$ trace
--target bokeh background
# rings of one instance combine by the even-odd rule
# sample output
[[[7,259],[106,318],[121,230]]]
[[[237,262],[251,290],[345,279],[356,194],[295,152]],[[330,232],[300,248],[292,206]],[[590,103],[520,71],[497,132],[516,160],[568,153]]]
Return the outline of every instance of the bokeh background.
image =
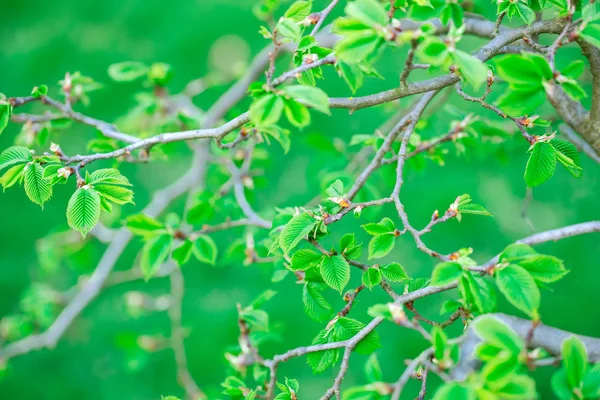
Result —
[[[176,73],[170,88],[177,93],[191,80],[222,69],[228,52],[243,60],[258,53],[267,43],[257,32],[261,22],[252,14],[253,0],[193,0],[158,1],[108,0],[100,2],[26,0],[2,2],[0,17],[0,91],[8,96],[26,96],[34,85],[49,84],[56,94],[56,83],[68,71],[79,71],[105,84],[104,89],[94,93],[86,113],[112,122],[133,106],[133,94],[141,85],[111,83],[106,72],[108,64],[129,60],[170,63]],[[137,335],[169,336],[167,313],[156,312],[134,317],[127,312],[123,296],[134,289],[158,296],[168,292],[168,281],[163,278],[146,283],[139,281],[106,289],[78,318],[55,349],[39,351],[11,360],[0,381],[0,398],[39,399],[158,399],[164,394],[184,395],[175,378],[175,366],[171,350],[146,353],[135,345]],[[467,193],[494,214],[493,218],[466,216],[461,223],[454,221],[439,226],[425,238],[428,246],[445,253],[464,247],[474,247],[474,258],[482,263],[512,241],[531,233],[521,214],[526,191],[523,178],[527,146],[518,136],[500,143],[489,142],[458,156],[451,146],[443,167],[429,160],[421,166],[410,164],[402,197],[414,225],[425,225],[435,209],[443,210],[458,194]],[[219,384],[228,374],[223,352],[237,343],[236,303],[246,304],[270,286],[280,294],[265,306],[280,341],[264,345],[265,356],[310,342],[323,325],[311,321],[302,311],[301,288],[290,278],[273,285],[269,267],[247,266],[221,258],[216,268],[193,262],[185,267],[184,323],[190,330],[186,344],[191,374],[212,399],[223,398]],[[28,200],[22,190],[14,188],[0,195],[0,318],[18,312],[42,283],[60,292],[69,289],[80,275],[91,273],[105,245],[91,240],[72,258],[52,264],[39,259],[40,239],[53,232],[66,230],[65,208],[72,186],[56,189],[52,201],[42,210]],[[303,205],[320,192],[323,175],[342,169],[347,161],[339,152],[354,134],[371,133],[399,106],[395,104],[348,114],[347,110],[333,110],[332,118],[313,114],[313,125],[301,132],[293,132],[291,150],[286,156],[276,143],[267,149],[271,158],[252,198],[253,205],[269,218],[277,206]],[[589,235],[538,246],[538,250],[561,257],[572,272],[543,295],[541,314],[545,323],[586,335],[600,336],[600,320],[594,300],[598,292],[600,248],[598,235]],[[528,213],[537,231],[599,218],[600,168],[583,155],[584,176],[576,180],[559,166],[552,180],[534,190]],[[126,206],[121,212],[131,215],[143,207],[152,192],[174,180],[186,166],[191,152],[183,146],[167,161],[157,161],[147,165],[125,165],[121,171],[134,182],[137,206]],[[403,360],[417,355],[426,343],[412,332],[384,323],[380,330],[384,347],[377,352],[387,381],[395,381],[404,368]],[[314,376],[302,357],[284,365],[279,374],[300,380],[300,399],[318,398],[331,385],[336,369]],[[399,261],[413,277],[429,276],[435,263],[417,250],[411,238],[403,236],[388,259]],[[405,55],[405,50],[388,51],[378,68],[386,80],[370,79],[357,95],[364,95],[396,86]],[[74,151],[83,151],[84,142],[95,134],[90,129],[76,125],[53,140]],[[455,118],[447,107],[436,107],[431,122],[420,133],[425,138],[443,134]],[[355,318],[368,322],[367,307],[387,299],[378,287],[371,293],[363,293],[352,313]],[[455,294],[447,293],[416,303],[422,314],[439,319],[440,304]],[[366,357],[354,354],[344,386],[365,383],[362,370]],[[365,244],[368,240],[355,219],[331,226],[334,238],[353,231]],[[331,72],[322,87],[332,96],[350,96],[350,90]],[[196,105],[206,109],[228,86],[221,83],[195,98]],[[131,267],[141,243],[134,239],[115,267],[120,271]],[[373,185],[384,194],[393,187],[393,166],[374,177]],[[559,50],[558,66],[582,57],[576,46]],[[496,118],[451,95],[447,103],[492,119]],[[221,252],[241,234],[241,230],[215,235]],[[541,398],[551,398],[548,387],[551,370],[538,371]],[[0,149],[11,145],[20,128],[12,124],[0,138]],[[413,399],[419,389],[414,381],[402,398]],[[519,315],[518,311],[500,300],[499,310]],[[390,206],[372,218],[396,214]],[[492,14],[494,5],[483,2],[484,12]],[[466,45],[474,48],[482,41],[470,38]],[[411,79],[424,79],[428,74],[418,71]],[[52,316],[57,311],[49,305],[43,314]],[[342,308],[341,299],[333,297],[334,308]],[[247,101],[231,112],[233,116],[248,105]],[[589,93],[589,76],[584,74],[583,81]],[[451,335],[459,335],[459,326],[450,328]],[[315,9],[323,8],[325,1],[315,1]],[[542,115],[553,117],[550,109],[543,109]],[[361,278],[355,271],[351,286]],[[515,130],[506,124],[507,134]],[[431,387],[440,383],[433,377]]]

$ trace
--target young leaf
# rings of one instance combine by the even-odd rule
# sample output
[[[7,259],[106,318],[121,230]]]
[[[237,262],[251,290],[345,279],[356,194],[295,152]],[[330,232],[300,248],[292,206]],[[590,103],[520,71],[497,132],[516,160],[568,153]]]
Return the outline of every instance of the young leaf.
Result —
[[[76,190],[69,200],[67,208],[67,219],[68,223],[71,228],[80,232],[83,237],[95,226],[99,219],[100,215],[100,196],[94,189],[84,186]]]
[[[587,352],[581,340],[574,336],[572,336],[562,342],[561,351],[564,366],[565,368],[567,381],[572,389],[580,388],[586,375],[588,367],[588,359]]]
[[[435,286],[439,287],[447,285],[457,281],[461,277],[463,273],[463,269],[461,265],[455,262],[443,262],[438,264],[437,264],[432,273],[431,286]]]
[[[380,271],[386,279],[393,282],[401,282],[408,279],[408,275],[402,266],[398,263],[391,263],[380,266]]]
[[[382,381],[383,377],[382,371],[377,358],[377,356],[375,353],[370,356],[365,365],[365,374],[368,381],[372,383]]]
[[[368,234],[373,235],[379,235],[385,233],[390,233],[395,230],[395,226],[392,220],[388,218],[384,218],[378,223],[371,223],[365,224],[361,226]]]
[[[320,271],[324,281],[328,285],[341,293],[342,291],[348,283],[350,278],[350,266],[342,255],[335,255],[328,257],[324,257],[321,264]]]
[[[172,255],[173,260],[176,261],[179,266],[186,264],[189,260],[192,254],[193,243],[189,240],[185,240],[180,246],[173,250]]]
[[[526,166],[525,175],[524,175],[526,184],[530,187],[538,186],[548,180],[554,174],[556,166],[556,152],[553,146],[548,143],[540,142],[535,144],[532,151]]]
[[[0,170],[12,165],[17,164],[25,163],[29,162],[33,160],[30,150],[25,147],[19,146],[14,146],[6,149],[0,155]]]
[[[26,165],[23,172],[24,180],[24,188],[26,193],[30,200],[39,205],[43,208],[43,204],[52,196],[52,187],[49,182],[45,180],[43,176],[44,172],[44,168],[38,163],[31,163]]]
[[[328,115],[330,116],[328,95],[321,89],[313,87],[301,85],[291,85],[283,88],[284,92],[293,99],[308,106]]]
[[[536,281],[546,283],[551,283],[559,280],[569,272],[565,268],[562,260],[552,256],[546,255],[534,255],[515,262],[526,270]]]
[[[287,10],[284,14],[284,17],[289,18],[297,22],[304,20],[310,13],[312,5],[312,1],[299,0],[293,3]]]
[[[339,357],[339,349],[329,349],[331,350],[326,350],[307,354],[307,362],[313,370],[313,373],[317,373],[322,372],[334,364]],[[333,329],[323,329],[312,342],[312,345],[326,344],[335,342],[337,338],[334,338]]]
[[[379,234],[381,235],[374,236],[369,243],[368,250],[369,254],[368,259],[376,258],[381,258],[388,254],[393,248],[395,244],[395,236],[392,234]]]
[[[208,264],[215,265],[216,260],[217,256],[217,247],[214,241],[208,236],[204,235],[200,235],[193,243],[193,253],[198,260]]]
[[[140,262],[140,268],[146,281],[148,281],[158,270],[170,254],[173,242],[173,236],[169,234],[162,234],[150,238],[142,248]]]
[[[12,107],[10,104],[0,100],[0,134],[1,134],[8,124],[10,120],[12,112]],[[0,169],[3,168],[1,167],[2,163],[2,162],[0,162]]]
[[[523,268],[517,265],[512,265],[496,270],[494,276],[499,289],[511,304],[532,317],[540,307],[540,292],[531,275]]]
[[[483,315],[485,316],[478,317],[473,324],[474,331],[482,339],[484,343],[502,349],[506,349],[511,353],[517,355],[524,349],[524,342],[511,328],[497,318],[491,315]]]
[[[281,248],[286,253],[293,249],[314,227],[318,221],[307,213],[302,213],[295,216],[286,224],[279,237],[279,240]]]
[[[94,186],[94,188],[100,195],[108,200],[120,205],[133,202],[133,191],[127,188],[119,186],[106,184],[99,184]]]
[[[3,191],[17,183],[22,181],[23,177],[23,172],[25,168],[26,164],[19,164],[15,165],[8,169],[0,179],[0,183],[3,187]]]
[[[265,127],[276,124],[279,120],[284,107],[284,101],[281,97],[271,94],[266,94],[254,100],[249,109],[251,119],[256,126]]]
[[[364,24],[372,27],[385,26],[388,22],[387,14],[381,3],[375,0],[358,0],[349,2],[345,9],[347,15],[359,21]]]
[[[295,101],[296,100],[286,99],[285,102],[285,114],[289,122],[294,125],[300,128],[307,126],[310,122],[310,114],[306,106]]]
[[[444,332],[439,326],[435,326],[432,330],[431,335],[431,339],[434,350],[434,354],[436,359],[441,361],[446,358],[446,352],[448,349],[448,339]]]
[[[131,185],[127,178],[120,173],[117,169],[113,168],[108,168],[106,169],[100,169],[93,172],[86,177],[86,183],[92,185],[105,184],[122,185],[127,186],[131,186]]]
[[[149,70],[148,66],[143,63],[139,62],[132,61],[128,61],[110,65],[108,69],[108,74],[113,80],[118,81],[132,81],[137,79],[145,75]]]
[[[557,160],[575,177],[580,177],[582,173],[579,154],[576,147],[570,142],[559,139],[551,139],[550,144],[556,151]]]
[[[538,254],[532,247],[526,244],[518,243],[516,244],[512,244],[506,247],[499,257],[500,261],[509,261],[517,259],[524,258]]]
[[[349,339],[365,328],[365,324],[352,318],[346,317],[342,317],[338,319],[336,326],[340,328],[338,332],[337,340],[342,340]],[[363,354],[369,354],[381,347],[380,337],[377,331],[372,331],[360,341],[356,348],[356,352]]]
[[[325,256],[312,250],[308,249],[302,249],[296,251],[291,258],[290,269],[295,270],[305,270],[309,268],[313,267],[319,264]]]
[[[370,289],[371,289],[375,286],[380,284],[382,280],[382,274],[379,268],[374,268],[372,267],[367,269],[364,273],[362,277],[362,281],[364,285]]]
[[[331,305],[325,299],[321,292],[324,285],[313,282],[308,282],[304,285],[303,292],[303,302],[305,311],[309,317],[318,322],[329,320],[333,312]]]
[[[487,78],[487,72],[488,70],[486,66],[482,61],[463,51],[459,50],[455,50],[453,54],[454,62],[458,68],[461,78],[469,84],[476,90],[480,88],[482,84],[486,82]]]
[[[136,214],[126,218],[126,226],[133,234],[142,236],[147,237],[154,236],[165,232],[165,226],[161,223],[155,219],[144,214]]]

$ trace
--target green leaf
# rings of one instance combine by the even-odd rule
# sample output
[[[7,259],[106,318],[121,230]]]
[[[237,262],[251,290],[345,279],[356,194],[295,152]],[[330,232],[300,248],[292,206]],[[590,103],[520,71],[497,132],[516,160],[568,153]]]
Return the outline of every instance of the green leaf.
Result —
[[[341,293],[342,291],[348,283],[350,278],[350,266],[343,256],[338,255],[328,257],[324,257],[321,264],[320,269],[321,274],[325,283],[334,289],[339,291]]]
[[[546,283],[551,283],[559,280],[569,272],[565,268],[561,259],[548,255],[535,255],[516,262],[519,265],[525,269],[536,281]]]
[[[153,276],[154,276],[160,267],[165,261],[170,254],[173,242],[173,237],[169,234],[162,234],[150,238],[144,245],[141,252],[140,264],[140,268],[146,281],[147,281]]]
[[[386,279],[393,282],[401,282],[408,279],[408,275],[402,266],[398,263],[391,263],[380,266],[380,271]]]
[[[24,186],[25,192],[31,201],[43,207],[43,205],[52,195],[52,187],[48,181],[44,179],[44,169],[39,163],[31,163],[26,165],[23,172],[24,180]]]
[[[126,218],[126,226],[133,234],[146,237],[153,236],[164,233],[165,231],[165,226],[161,223],[155,219],[144,214],[136,214]]]
[[[117,169],[113,168],[108,168],[106,169],[100,169],[93,172],[86,177],[86,183],[92,185],[105,184],[122,185],[127,186],[131,186],[131,185],[127,178],[120,173]]]
[[[149,68],[146,64],[139,62],[132,61],[128,61],[110,65],[108,69],[108,74],[113,80],[118,81],[132,81],[137,79],[143,76],[148,72]]]
[[[21,182],[23,178],[23,172],[26,164],[19,164],[15,165],[8,169],[0,179],[0,183],[3,187],[3,190],[5,190],[18,182]]]
[[[448,348],[448,339],[441,328],[438,326],[434,326],[431,332],[431,339],[434,350],[434,354],[436,359],[440,360],[444,360],[446,357],[446,351]]]
[[[173,250],[172,255],[173,260],[180,266],[186,264],[189,260],[192,254],[193,243],[189,240],[185,240],[180,246]]]
[[[565,77],[561,77],[560,84],[565,93],[574,100],[577,101],[587,97],[587,93],[585,91],[578,82],[573,79]]]
[[[19,146],[12,146],[3,151],[0,155],[0,170],[12,165],[17,164],[25,163],[29,162],[33,160],[30,150],[25,147]]]
[[[596,363],[594,366],[589,369],[584,379],[582,393],[585,398],[596,398],[600,397],[600,364]]]
[[[362,282],[367,288],[371,289],[375,286],[380,284],[382,280],[382,275],[381,271],[377,268],[372,267],[367,269],[364,273],[362,277]]]
[[[318,88],[302,85],[291,85],[283,88],[282,90],[291,98],[319,111],[328,115],[330,115],[328,95],[322,90]]]
[[[271,94],[266,94],[254,100],[249,109],[251,120],[256,126],[265,127],[276,124],[280,118],[284,108],[284,101],[281,97]]]
[[[503,386],[495,388],[495,392],[498,396],[498,398],[505,399],[511,399],[528,400],[537,398],[537,393],[535,387],[535,381],[530,377],[526,375],[517,375],[513,374],[510,378],[505,380]]]
[[[370,223],[362,225],[361,226],[368,234],[373,235],[378,235],[386,233],[391,233],[395,231],[395,226],[392,220],[388,218],[384,218],[378,223]]]
[[[330,197],[343,197],[344,193],[344,187],[342,181],[338,179],[332,183],[326,190],[326,194]]]
[[[291,258],[290,269],[295,270],[305,270],[312,267],[317,266],[322,260],[325,256],[312,250],[308,249],[302,249],[296,251]]]
[[[471,214],[488,216],[492,216],[493,215],[482,206],[477,204],[472,203],[468,203],[468,204],[459,205],[457,209],[461,214]]]
[[[576,147],[570,142],[564,140],[558,139],[551,139],[550,144],[556,151],[556,156],[558,161],[575,177],[581,177],[582,171],[580,164],[580,157]]]
[[[524,176],[526,184],[530,187],[535,187],[545,182],[554,174],[557,160],[556,152],[553,146],[548,143],[542,142],[538,142],[533,147],[533,149],[527,163]]]
[[[587,352],[581,340],[574,336],[572,336],[562,342],[561,349],[562,359],[566,374],[567,382],[572,389],[581,388],[588,369],[588,359]]]
[[[387,13],[381,3],[375,0],[357,0],[355,1],[349,2],[345,9],[347,15],[359,21],[364,24],[372,27],[385,26],[389,23]]]
[[[516,244],[512,244],[506,247],[499,257],[500,261],[512,260],[539,254],[531,247],[527,244],[517,243]]]
[[[392,234],[382,234],[373,237],[369,243],[368,250],[369,254],[368,259],[381,258],[388,254],[393,248],[395,244],[395,236]]]
[[[487,282],[480,277],[476,277],[469,271],[465,271],[459,282],[459,290],[466,303],[472,305],[471,311],[479,313],[484,313],[493,311],[496,302],[495,293]]]
[[[546,101],[546,94],[542,85],[537,87],[521,84],[511,84],[508,90],[498,98],[497,105],[501,110],[510,116],[517,117],[525,115],[530,115]]]
[[[205,235],[201,235],[193,241],[193,253],[196,258],[201,262],[213,265],[215,265],[216,260],[217,256],[217,247],[213,239]]]
[[[596,47],[600,48],[600,25],[596,24],[587,24],[584,29],[579,32],[579,36],[589,43]]]
[[[546,67],[541,63],[535,61],[531,58],[524,55],[510,54],[502,57],[496,63],[496,74],[501,78],[509,83],[524,84],[534,88],[541,87],[543,78],[546,77],[548,65],[546,61]]]
[[[83,237],[95,226],[99,219],[100,215],[100,196],[94,189],[84,186],[76,190],[69,200],[67,208],[67,220],[70,227],[75,230],[81,233]]]
[[[312,5],[312,1],[307,1],[302,0],[294,2],[284,13],[284,17],[292,19],[294,21],[299,22],[305,19],[310,13]]]
[[[494,316],[490,315],[484,315],[477,318],[473,323],[473,328],[476,334],[482,339],[484,343],[502,349],[506,349],[512,354],[518,355],[524,348],[524,342],[511,328]]]
[[[329,304],[321,293],[323,285],[315,282],[308,282],[304,285],[303,292],[303,302],[305,311],[309,317],[318,322],[329,320],[333,312],[331,305]]]
[[[540,292],[531,275],[523,268],[517,265],[512,265],[496,270],[494,276],[499,289],[511,304],[532,317],[540,307]]]
[[[364,75],[361,70],[357,66],[349,64],[342,62],[338,62],[336,65],[343,78],[353,93],[355,93],[361,87],[362,87]]]
[[[350,339],[366,327],[364,323],[349,317],[340,317],[337,322],[336,326],[340,328],[337,339],[342,340]],[[363,354],[369,354],[381,347],[380,337],[377,331],[372,331],[364,337],[359,343],[356,348],[356,352]]]
[[[512,4],[516,9],[518,14],[521,18],[527,25],[531,25],[535,20],[535,12],[525,4],[524,4],[520,2],[516,2]]]
[[[554,393],[559,399],[564,400],[573,400],[573,395],[572,390],[569,386],[567,381],[565,369],[561,368],[560,370],[556,371],[553,375],[551,379],[551,386]]]
[[[372,383],[380,381],[383,379],[382,371],[376,355],[375,353],[370,356],[365,365],[365,374],[368,381]]]
[[[457,281],[461,277],[463,273],[463,269],[461,265],[455,262],[443,262],[438,264],[437,264],[432,273],[432,277],[430,285],[439,287],[448,285]]]
[[[566,67],[561,70],[561,75],[563,75],[573,79],[577,79],[578,77],[582,75],[585,70],[585,63],[581,60],[577,60],[575,61],[574,61]]]
[[[476,90],[480,88],[487,80],[487,72],[488,70],[486,66],[482,61],[463,51],[459,50],[455,50],[453,54],[454,62],[457,65],[461,78],[469,84]]]
[[[477,396],[476,392],[472,389],[464,386],[458,383],[450,382],[452,383],[447,383],[440,387],[436,392],[432,400],[477,400]]]
[[[286,224],[279,237],[281,249],[286,253],[295,248],[300,241],[309,234],[309,233],[315,226],[318,222],[317,220],[307,213],[302,213],[295,216]]]
[[[383,45],[384,41],[382,38],[373,31],[367,29],[362,36],[353,36],[347,37],[337,42],[334,48],[336,56],[339,60],[351,65],[361,63],[368,65],[370,65],[368,60],[378,54]],[[362,80],[362,76],[358,79]]]
[[[48,91],[48,86],[46,85],[42,85],[38,86],[35,86],[32,90],[31,95],[35,98],[39,98],[46,95]]]
[[[310,114],[306,106],[290,99],[285,101],[285,114],[289,122],[295,126],[301,128],[307,126],[310,122]]]
[[[120,205],[129,203],[133,203],[133,190],[119,186],[114,185],[102,184],[98,185],[94,185],[94,188],[100,195],[108,200]]]
[[[299,24],[293,20],[289,18],[283,18],[278,21],[276,28],[279,35],[285,38],[291,39],[294,42],[299,42],[301,38],[301,29]]]
[[[449,52],[446,44],[442,40],[437,37],[433,36],[428,36],[420,44],[417,49],[417,54],[420,59],[426,63],[431,64],[435,66],[439,66],[445,63],[448,59],[450,53]]]
[[[12,112],[12,107],[11,105],[0,100],[0,134],[1,134],[8,124],[10,120]],[[4,167],[1,166],[2,162],[0,162],[0,169]]]
[[[322,372],[334,364],[339,357],[339,349],[332,349],[309,353],[307,355],[307,362],[312,368],[314,373]],[[320,331],[316,338],[312,341],[312,345],[331,343],[335,342],[337,338],[334,337],[333,333],[333,329],[325,329]]]

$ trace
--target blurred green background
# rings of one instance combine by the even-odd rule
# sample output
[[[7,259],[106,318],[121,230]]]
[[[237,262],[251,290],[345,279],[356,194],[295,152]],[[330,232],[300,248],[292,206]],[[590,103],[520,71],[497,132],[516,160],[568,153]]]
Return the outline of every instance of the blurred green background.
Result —
[[[225,35],[236,35],[245,45],[237,45],[236,54],[257,54],[266,42],[257,32],[261,22],[251,13],[254,2],[241,0],[147,1],[110,0],[99,2],[26,0],[21,2],[3,1],[0,17],[0,91],[8,96],[26,96],[36,84],[55,85],[67,71],[79,71],[107,85],[91,95],[92,103],[84,113],[113,122],[133,105],[133,94],[140,85],[111,83],[105,70],[112,63],[130,60],[171,63],[176,74],[170,89],[180,92],[187,82],[211,72],[210,52],[213,43]],[[126,310],[124,294],[136,289],[156,296],[168,293],[168,281],[163,278],[146,283],[134,282],[107,289],[78,318],[55,349],[39,351],[12,360],[0,381],[0,398],[39,399],[158,399],[165,394],[184,395],[175,378],[175,366],[171,350],[146,353],[130,345],[138,335],[169,336],[167,313],[156,312],[133,318]],[[466,216],[460,224],[454,221],[438,226],[424,238],[429,246],[445,254],[463,247],[474,247],[474,258],[482,263],[511,242],[531,232],[520,215],[525,193],[523,177],[527,145],[517,136],[499,144],[486,144],[459,156],[451,149],[443,168],[428,160],[422,169],[411,163],[402,196],[414,226],[424,226],[435,209],[444,210],[458,194],[467,193],[493,213],[493,218]],[[270,268],[221,260],[215,268],[193,262],[185,267],[184,325],[191,331],[186,343],[190,372],[211,398],[221,398],[219,385],[228,373],[223,353],[237,342],[236,303],[247,304],[269,286],[280,293],[265,306],[282,341],[265,345],[262,353],[267,356],[309,343],[323,325],[311,321],[302,311],[301,288],[290,278],[272,285]],[[72,186],[56,187],[52,201],[42,210],[27,199],[21,189],[13,188],[0,196],[0,317],[15,313],[32,284],[44,282],[60,292],[72,287],[79,275],[92,272],[105,246],[90,240],[74,260],[62,262],[52,271],[41,269],[35,243],[50,232],[66,230],[65,208]],[[320,180],[327,173],[341,170],[346,162],[336,149],[334,139],[348,143],[353,134],[372,133],[393,111],[397,104],[359,111],[351,115],[345,110],[334,110],[331,118],[313,113],[313,124],[302,132],[293,132],[291,150],[286,156],[276,143],[268,148],[271,158],[251,200],[256,209],[271,217],[274,207],[303,205],[321,191]],[[544,323],[587,335],[600,336],[600,319],[591,300],[598,293],[600,248],[598,234],[538,246],[539,251],[562,257],[571,272],[550,291],[544,291],[541,312]],[[575,180],[560,166],[552,180],[534,190],[529,214],[537,231],[600,218],[600,168],[583,155],[584,176]],[[157,161],[147,165],[124,165],[122,171],[135,185],[137,205],[123,208],[125,215],[141,210],[152,192],[177,178],[187,164],[191,152],[182,146],[170,161]],[[403,359],[416,356],[426,344],[415,333],[384,323],[379,330],[385,347],[377,352],[387,381],[395,381],[404,368]],[[302,357],[283,365],[279,374],[300,380],[300,399],[318,398],[331,385],[336,369],[314,376]],[[417,250],[411,237],[402,237],[389,259],[399,261],[412,276],[429,276],[435,263]],[[387,80],[369,80],[357,95],[364,95],[397,86],[405,49],[387,52],[378,68]],[[91,129],[76,125],[53,140],[74,152],[83,152],[84,142],[95,135]],[[428,126],[419,132],[426,138],[446,133],[453,116],[438,106]],[[368,306],[387,299],[378,287],[371,293],[363,293],[351,316],[366,322]],[[358,226],[372,215],[366,212],[361,220],[348,220],[331,227],[334,240],[351,231],[366,243],[368,239]],[[416,303],[420,313],[438,320],[440,305],[455,294],[447,293]],[[354,355],[343,387],[364,383],[362,369],[366,356]],[[322,87],[332,96],[351,96],[344,82],[330,72]],[[393,167],[389,166],[372,179],[375,186],[383,194],[393,187]],[[116,265],[116,270],[130,269],[141,242],[135,239]],[[195,103],[206,109],[228,86],[219,85],[196,97]],[[215,235],[221,252],[243,232],[236,230]],[[12,124],[0,138],[0,149],[10,146],[21,127]],[[559,51],[559,66],[581,56],[577,48],[571,47]],[[548,384],[551,370],[541,371],[538,388],[543,398],[550,398]],[[495,119],[489,114],[452,96],[447,103]],[[419,389],[413,381],[402,398],[413,399]],[[500,301],[500,310],[520,315],[516,309]],[[372,218],[396,215],[391,206]],[[336,310],[344,306],[340,298],[331,297]],[[356,286],[361,276],[355,272],[350,286]],[[247,101],[231,112],[233,116],[248,105]],[[325,1],[315,1],[315,9],[323,8]],[[475,46],[482,41],[471,39],[467,46]],[[459,335],[460,327],[454,326],[451,335]],[[428,75],[419,71],[415,78],[424,79]],[[37,104],[30,111],[42,112]],[[431,387],[440,383],[433,377]]]

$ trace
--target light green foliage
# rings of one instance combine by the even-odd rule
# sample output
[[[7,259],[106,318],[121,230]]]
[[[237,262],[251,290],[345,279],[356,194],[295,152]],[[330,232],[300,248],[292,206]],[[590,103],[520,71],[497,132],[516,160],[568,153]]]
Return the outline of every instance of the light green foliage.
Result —
[[[0,153],[0,184],[42,206],[65,196],[68,230],[55,232],[37,242],[39,269],[30,269],[26,253],[6,273],[32,270],[32,279],[48,279],[52,284],[34,282],[15,307],[0,319],[0,360],[7,352],[56,345],[46,341],[72,311],[71,301],[99,295],[89,287],[121,286],[110,290],[137,324],[126,332],[114,323],[121,313],[96,320],[98,310],[84,310],[97,326],[110,326],[110,335],[95,333],[118,351],[102,362],[114,381],[124,370],[147,376],[157,359],[175,352],[177,371],[161,371],[160,387],[175,387],[175,376],[186,387],[172,393],[191,398],[196,388],[186,380],[197,379],[207,398],[294,400],[321,397],[314,391],[341,380],[341,392],[332,395],[343,400],[381,400],[394,397],[399,374],[408,379],[400,398],[414,398],[422,383],[421,399],[530,400],[549,396],[549,387],[559,399],[600,399],[600,366],[590,363],[589,343],[574,336],[563,341],[561,355],[531,346],[529,339],[492,313],[509,309],[524,316],[526,325],[554,322],[582,303],[576,295],[548,310],[546,289],[569,273],[559,257],[539,253],[527,244],[547,240],[544,234],[504,248],[497,259],[492,255],[525,232],[522,222],[488,220],[498,231],[463,218],[465,214],[506,216],[523,193],[521,173],[528,188],[549,185],[535,194],[536,206],[565,194],[571,202],[535,208],[535,224],[550,209],[575,221],[593,218],[594,205],[577,211],[572,203],[588,193],[582,189],[557,190],[561,178],[581,178],[590,161],[569,141],[556,135],[564,122],[588,141],[597,115],[595,60],[600,46],[600,4],[559,0],[499,0],[492,3],[462,0],[353,0],[334,2],[258,0],[250,6],[262,25],[244,24],[224,3],[217,8],[228,17],[237,34],[219,38],[205,55],[204,41],[186,38],[171,26],[168,47],[187,55],[185,60],[165,54],[172,64],[148,61],[164,52],[164,29],[157,25],[141,36],[121,33],[116,60],[129,53],[132,60],[109,65],[106,87],[79,72],[69,72],[56,84],[33,86],[25,81],[24,97],[0,97],[0,131],[9,142]],[[98,71],[85,63],[87,51],[115,35],[106,29],[88,47],[80,26],[70,34],[70,47],[86,71]],[[121,118],[102,121],[89,103],[101,87],[98,101],[116,93],[113,108],[133,104]],[[17,221],[33,239],[49,228],[33,214]],[[536,381],[538,364],[549,365],[552,357],[561,358],[550,382]],[[0,361],[0,385],[24,389],[23,397],[32,396],[20,379],[3,381],[6,365],[20,369]],[[184,76],[191,55],[206,63],[195,67],[203,76]],[[194,25],[203,34],[217,29],[210,16]],[[10,54],[18,68],[23,41],[15,40]],[[131,25],[114,6],[120,23],[95,22],[99,27]],[[583,260],[596,249],[587,245],[571,249]],[[441,197],[455,199],[447,209],[432,212]],[[7,254],[23,235],[5,235]],[[455,367],[470,367],[466,379],[455,381]],[[121,228],[136,236],[127,245],[112,238],[123,238]],[[156,190],[135,192],[128,178]],[[471,355],[461,346],[471,338],[479,342]],[[307,368],[284,364],[297,357],[307,361]],[[583,177],[593,192],[596,171]],[[68,332],[77,338],[79,323],[67,324]],[[249,54],[260,46],[270,46],[253,60]],[[180,7],[160,9],[166,20]],[[34,33],[15,31],[15,37],[35,39]],[[422,356],[405,371],[402,360]],[[209,7],[200,1],[189,15]],[[307,344],[311,344],[331,346],[317,352]],[[140,389],[128,397],[151,395]],[[172,325],[157,328],[149,319]],[[215,351],[226,363],[213,363]],[[355,376],[362,362],[365,377]],[[218,371],[197,369],[216,364]],[[467,190],[486,206],[474,203]],[[5,220],[15,220],[7,207]],[[555,170],[559,162],[569,174]]]

